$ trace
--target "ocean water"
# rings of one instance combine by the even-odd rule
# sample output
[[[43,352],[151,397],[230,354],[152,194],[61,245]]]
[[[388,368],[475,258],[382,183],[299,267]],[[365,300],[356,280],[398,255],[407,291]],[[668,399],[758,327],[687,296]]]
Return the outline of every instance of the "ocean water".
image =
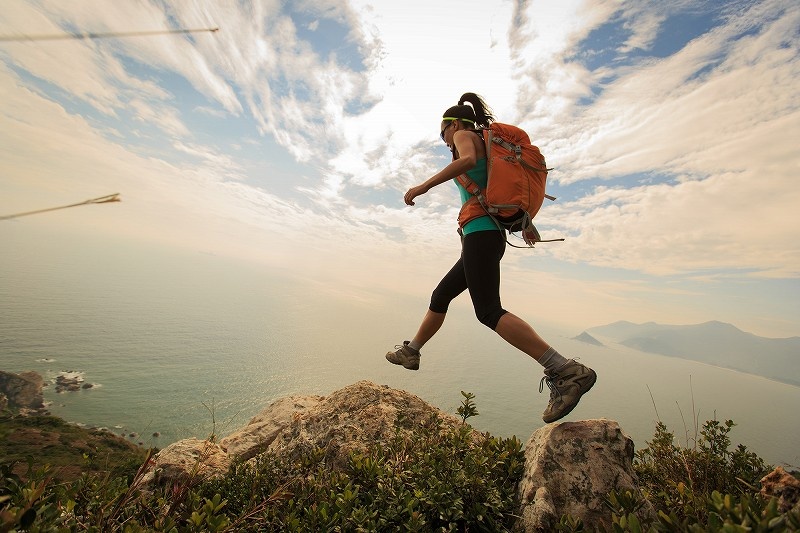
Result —
[[[107,428],[145,445],[163,447],[180,438],[230,434],[275,399],[291,394],[326,394],[363,379],[409,391],[453,414],[462,401],[461,390],[475,393],[479,415],[470,421],[478,429],[502,436],[515,435],[524,442],[539,426],[549,390],[539,393],[540,367],[476,322],[466,297],[455,304],[441,333],[424,348],[421,371],[411,372],[386,363],[384,353],[413,334],[427,304],[424,296],[380,293],[358,298],[257,265],[211,255],[130,242],[111,242],[87,237],[71,238],[18,223],[0,228],[0,369],[9,371],[38,370],[50,383],[44,393],[52,413],[74,422]],[[800,424],[796,423],[800,388],[741,373],[684,360],[643,353],[616,344],[598,348],[569,338],[596,324],[581,324],[570,330],[538,326],[532,311],[513,309],[530,320],[541,334],[563,354],[579,358],[598,372],[598,383],[566,420],[601,418],[616,419],[640,449],[652,437],[656,420],[664,421],[682,445],[692,445],[705,419],[735,420],[731,437],[773,464],[800,466]],[[54,380],[64,373],[94,385],[89,389],[56,394]]]

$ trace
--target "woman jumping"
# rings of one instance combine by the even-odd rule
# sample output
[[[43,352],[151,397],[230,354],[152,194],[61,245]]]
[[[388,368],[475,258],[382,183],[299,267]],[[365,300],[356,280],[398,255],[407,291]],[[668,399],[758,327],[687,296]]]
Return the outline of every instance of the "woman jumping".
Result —
[[[386,354],[387,361],[411,370],[418,370],[420,361],[420,349],[436,334],[443,324],[450,302],[464,291],[468,289],[478,321],[492,329],[510,344],[530,356],[544,367],[544,376],[540,384],[540,393],[545,382],[551,391],[548,405],[541,418],[547,423],[561,419],[574,409],[583,394],[589,391],[596,381],[596,372],[572,359],[567,359],[546,343],[527,322],[502,308],[499,292],[500,284],[500,262],[506,247],[506,233],[487,215],[469,221],[462,229],[462,250],[460,258],[433,291],[429,307],[415,336]],[[483,189],[487,184],[486,148],[480,128],[489,128],[494,118],[483,100],[474,93],[465,93],[457,105],[449,108],[443,113],[440,136],[453,152],[453,161],[442,170],[420,185],[411,188],[403,195],[406,205],[413,206],[415,198],[435,187],[465,173]],[[456,181],[463,205],[471,195]]]

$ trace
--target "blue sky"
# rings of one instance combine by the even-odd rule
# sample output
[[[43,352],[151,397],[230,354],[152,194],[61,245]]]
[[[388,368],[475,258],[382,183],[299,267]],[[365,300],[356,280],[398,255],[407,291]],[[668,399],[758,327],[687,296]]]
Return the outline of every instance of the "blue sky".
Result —
[[[800,6],[790,1],[528,1],[390,2],[294,1],[68,2],[6,0],[0,17],[0,215],[59,205],[119,191],[124,202],[2,222],[1,233],[27,223],[76,237],[91,233],[230,256],[282,270],[297,279],[388,306],[394,293],[418,295],[423,310],[431,289],[458,255],[456,189],[445,183],[408,208],[401,199],[405,190],[435,174],[450,154],[438,138],[439,117],[465,91],[481,93],[500,120],[524,126],[554,168],[547,188],[559,201],[546,204],[536,220],[542,234],[567,240],[505,255],[503,295],[506,306],[536,323],[537,317],[578,329],[623,320],[687,324],[719,319],[764,336],[800,335],[800,226],[797,222],[800,119],[799,70]],[[219,27],[219,32],[102,39],[30,40],[21,37],[72,32],[124,32]]]

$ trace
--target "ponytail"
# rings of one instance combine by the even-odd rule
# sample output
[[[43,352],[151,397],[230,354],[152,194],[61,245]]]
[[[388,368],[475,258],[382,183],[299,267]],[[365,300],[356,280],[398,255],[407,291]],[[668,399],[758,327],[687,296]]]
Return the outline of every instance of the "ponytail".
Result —
[[[481,97],[474,93],[464,93],[459,100],[459,107],[465,107],[465,103],[470,104],[473,111],[473,119],[477,127],[488,128],[495,119],[492,114],[491,110]]]
[[[443,115],[443,119],[454,120],[458,120],[468,123],[471,127],[488,128],[495,119],[486,103],[476,93],[464,93],[460,99],[458,105],[449,108]]]

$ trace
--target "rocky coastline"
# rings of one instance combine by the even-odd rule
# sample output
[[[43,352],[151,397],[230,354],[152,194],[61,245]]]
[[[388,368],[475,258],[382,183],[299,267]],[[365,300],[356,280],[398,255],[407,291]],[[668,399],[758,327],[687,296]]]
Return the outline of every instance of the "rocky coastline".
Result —
[[[20,414],[49,414],[47,410],[43,395],[43,389],[50,385],[37,371],[29,371],[14,373],[0,370],[0,409],[11,409]],[[85,381],[83,373],[71,370],[59,373],[52,382],[55,392],[59,394],[91,389],[97,385]]]

